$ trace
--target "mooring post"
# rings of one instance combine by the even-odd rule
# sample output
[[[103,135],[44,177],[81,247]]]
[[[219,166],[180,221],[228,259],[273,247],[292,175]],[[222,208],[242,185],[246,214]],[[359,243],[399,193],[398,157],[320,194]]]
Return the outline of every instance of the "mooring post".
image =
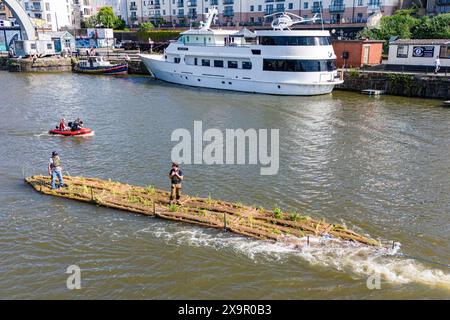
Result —
[[[392,244],[392,249],[394,249],[395,245],[395,241],[393,241]]]
[[[93,189],[92,186],[90,190],[91,192],[91,200],[94,201]]]
[[[307,244],[309,247],[310,244],[310,240],[308,235],[307,237]]]
[[[156,208],[155,203],[156,202],[152,201],[153,211],[154,216],[156,213]]]

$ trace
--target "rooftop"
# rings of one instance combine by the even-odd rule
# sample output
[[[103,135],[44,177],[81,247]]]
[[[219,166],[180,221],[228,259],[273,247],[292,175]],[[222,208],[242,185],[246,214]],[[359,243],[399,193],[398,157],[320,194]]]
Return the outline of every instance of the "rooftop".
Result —
[[[389,43],[395,45],[401,44],[399,45],[433,45],[450,44],[450,39],[399,39],[391,42]]]

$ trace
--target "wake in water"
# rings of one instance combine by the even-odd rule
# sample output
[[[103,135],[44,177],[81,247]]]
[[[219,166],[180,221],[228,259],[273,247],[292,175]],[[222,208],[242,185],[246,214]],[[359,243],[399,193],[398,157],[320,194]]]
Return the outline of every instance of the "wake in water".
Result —
[[[361,244],[328,237],[290,238],[276,243],[268,241],[257,240],[231,235],[227,233],[210,233],[198,228],[174,232],[170,231],[163,225],[152,225],[137,232],[150,233],[167,241],[201,247],[206,246],[212,247],[218,250],[230,249],[239,253],[244,254],[256,262],[260,260],[275,260],[279,261],[293,256],[298,257],[311,264],[335,269],[365,279],[375,274],[380,275],[381,280],[396,284],[419,283],[426,285],[441,287],[450,290],[450,273],[437,268],[431,269],[424,264],[416,260],[406,258],[401,256],[401,246],[398,242],[393,248],[384,247],[380,248],[367,246]]]

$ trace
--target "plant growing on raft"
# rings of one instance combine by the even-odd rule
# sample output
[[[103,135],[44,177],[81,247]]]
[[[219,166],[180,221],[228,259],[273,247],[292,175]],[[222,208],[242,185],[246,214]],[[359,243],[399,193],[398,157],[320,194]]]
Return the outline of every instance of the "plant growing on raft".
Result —
[[[150,195],[152,195],[156,194],[156,190],[154,186],[150,185],[146,188],[145,187],[145,192]]]
[[[281,208],[277,207],[276,207],[273,209],[274,217],[278,219],[282,218],[282,212]]]
[[[300,215],[299,214],[294,212],[295,213],[291,213],[290,216],[290,220],[294,221],[298,221],[300,219]]]
[[[180,206],[179,206],[175,204],[170,204],[169,207],[168,206],[170,212],[178,212],[180,210]]]
[[[213,205],[215,202],[211,197],[211,193],[210,195],[209,193],[208,198],[206,198],[205,203],[209,205]]]

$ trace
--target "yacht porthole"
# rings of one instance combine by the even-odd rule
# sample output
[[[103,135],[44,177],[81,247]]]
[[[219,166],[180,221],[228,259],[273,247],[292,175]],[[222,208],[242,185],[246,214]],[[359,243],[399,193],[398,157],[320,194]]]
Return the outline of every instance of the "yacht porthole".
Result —
[[[229,82],[229,85],[233,84],[231,83],[233,82]]]
[[[280,85],[276,86],[279,88],[277,89],[281,89],[281,86]]]
[[[225,84],[225,81],[222,81],[222,84]]]
[[[202,80],[198,79],[199,82]]]

